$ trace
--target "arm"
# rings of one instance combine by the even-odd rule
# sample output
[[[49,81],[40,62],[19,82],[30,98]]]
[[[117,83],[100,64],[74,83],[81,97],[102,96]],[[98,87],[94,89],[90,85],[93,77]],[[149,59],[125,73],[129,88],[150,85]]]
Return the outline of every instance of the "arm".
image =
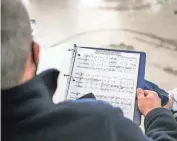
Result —
[[[177,141],[177,123],[173,115],[169,109],[172,105],[172,99],[173,98],[169,97],[169,101],[167,105],[166,105],[162,108],[161,104],[161,100],[158,96],[156,92],[147,90],[138,89],[137,94],[138,102],[138,106],[140,110],[145,117],[145,122],[144,120],[145,128],[145,134],[152,139],[156,141]]]
[[[174,117],[170,110],[169,110],[165,108],[157,108],[148,113],[146,117],[145,118],[144,124],[145,126],[145,134],[149,137],[156,141],[177,141],[177,122],[176,122]]]

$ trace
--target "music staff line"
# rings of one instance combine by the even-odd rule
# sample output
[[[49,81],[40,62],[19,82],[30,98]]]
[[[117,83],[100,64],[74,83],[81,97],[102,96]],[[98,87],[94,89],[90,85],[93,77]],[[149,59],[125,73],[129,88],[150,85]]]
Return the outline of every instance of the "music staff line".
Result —
[[[99,95],[95,95],[97,100],[101,100],[106,101],[110,104],[115,107],[120,107],[124,112],[124,114],[128,114],[130,110],[129,106],[130,108],[131,104],[132,106],[131,99],[118,97],[116,96],[111,96]],[[80,97],[84,95],[85,94],[83,94],[76,92],[71,92],[70,98],[73,99],[79,98]]]
[[[97,90],[105,91],[122,92],[132,94],[134,85],[134,80],[130,79],[123,78],[119,77],[112,77],[106,76],[92,75],[85,73],[75,73],[73,76],[75,80],[75,82],[73,84],[75,87],[84,88],[99,89]]]
[[[128,72],[134,73],[136,70],[136,58],[130,57],[124,57],[116,56],[112,57],[112,56],[107,57],[103,56],[89,55],[84,55],[86,56],[82,56],[78,57],[78,63],[77,67],[80,68],[96,70],[112,71],[123,72]]]

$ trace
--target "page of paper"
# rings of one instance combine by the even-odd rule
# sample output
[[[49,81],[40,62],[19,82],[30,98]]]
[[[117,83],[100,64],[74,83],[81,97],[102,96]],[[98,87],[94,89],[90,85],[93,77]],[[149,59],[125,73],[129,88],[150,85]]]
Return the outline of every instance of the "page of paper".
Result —
[[[114,51],[104,50],[90,49],[82,48],[78,48],[73,68],[72,75],[75,81],[71,80],[69,86],[68,92],[67,99],[75,99],[80,97],[86,94],[91,92],[95,95],[97,99],[106,101],[116,107],[120,107],[123,111],[124,115],[130,119],[133,120],[135,100],[136,91],[138,74],[140,54],[136,53],[129,53]]]

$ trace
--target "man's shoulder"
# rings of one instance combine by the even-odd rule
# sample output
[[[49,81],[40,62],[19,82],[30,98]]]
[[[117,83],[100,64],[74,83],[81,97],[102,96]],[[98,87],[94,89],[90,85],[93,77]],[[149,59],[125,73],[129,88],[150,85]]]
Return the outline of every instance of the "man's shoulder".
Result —
[[[82,115],[87,114],[100,114],[107,115],[109,112],[109,114],[116,111],[122,113],[120,109],[119,108],[115,108],[113,107],[108,103],[104,101],[99,100],[85,99],[82,99],[78,100],[72,100],[64,102],[61,103],[56,105],[57,111],[59,112],[63,111],[67,112],[68,111],[72,111],[74,112]]]
[[[82,119],[90,117],[93,118],[98,117],[106,119],[119,116],[123,117],[122,110],[121,112],[120,108],[115,108],[113,107],[109,104],[103,101],[95,100],[84,99],[84,100],[66,101],[55,105],[51,110],[52,111],[47,112],[48,116],[47,117],[54,120],[59,119],[65,120],[65,118],[74,119]],[[117,119],[116,117],[115,119]]]
[[[65,126],[66,128],[69,123],[73,126],[72,127],[78,127],[80,126],[76,124],[78,123],[81,124],[81,123],[88,126],[88,125],[92,125],[92,127],[95,127],[96,124],[101,124],[105,122],[103,121],[108,121],[111,119],[115,119],[113,120],[119,119],[119,116],[123,118],[123,116],[122,112],[119,108],[115,108],[113,107],[109,104],[103,101],[96,100],[82,99],[83,100],[68,101],[62,102],[58,104],[57,104],[53,107],[52,107],[40,116],[41,117],[37,119],[35,123],[38,124],[40,124],[42,120],[43,121],[46,123],[50,124],[50,126],[57,126],[57,128],[64,126]]]

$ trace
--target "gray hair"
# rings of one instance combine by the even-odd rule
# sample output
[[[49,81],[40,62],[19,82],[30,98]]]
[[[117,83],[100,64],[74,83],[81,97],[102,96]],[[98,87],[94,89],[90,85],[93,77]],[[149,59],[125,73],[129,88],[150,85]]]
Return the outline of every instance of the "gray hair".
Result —
[[[1,16],[1,55],[2,55],[1,60],[1,88],[4,89],[16,86],[20,84],[20,80],[22,79],[22,75],[24,74],[24,70],[27,58],[31,50],[32,39],[30,22],[28,14],[24,6],[20,0],[2,0],[1,3],[1,7],[2,11]]]

